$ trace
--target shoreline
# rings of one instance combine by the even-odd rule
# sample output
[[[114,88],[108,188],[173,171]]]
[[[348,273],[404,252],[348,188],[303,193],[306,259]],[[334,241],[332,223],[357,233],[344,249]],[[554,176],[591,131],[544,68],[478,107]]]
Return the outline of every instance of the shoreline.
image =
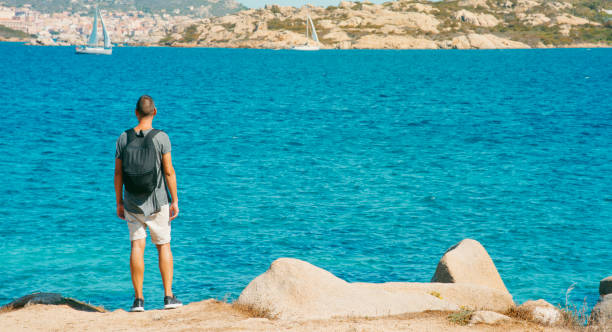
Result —
[[[451,48],[351,48],[347,49],[329,48],[321,48],[321,51],[408,51],[412,50],[425,51],[454,51],[499,50],[532,50],[555,49],[608,49],[612,48],[612,44],[581,44],[560,45],[548,47],[511,48],[469,48],[465,49]],[[242,47],[238,46],[234,47],[210,46],[194,45],[127,45],[115,46],[112,48],[161,48],[194,49],[227,49],[256,50],[271,50],[275,51],[282,50],[293,50],[290,48],[270,48]],[[22,44],[23,46],[42,47],[58,47],[73,48],[81,45],[51,45],[29,44],[32,40],[4,40],[0,39],[0,43],[7,43]]]
[[[577,331],[612,332],[612,276],[602,279],[599,288],[600,300],[591,313],[568,302],[564,307],[551,305],[544,300],[528,301],[520,305],[514,302],[486,249],[477,240],[465,239],[448,249],[438,263],[430,283],[403,282],[371,283],[348,282],[323,269],[301,260],[292,258],[280,258],[275,260],[266,271],[251,281],[233,303],[211,299],[190,303],[173,310],[150,309],[142,313],[129,313],[122,309],[111,311],[53,293],[36,293],[24,296],[0,308],[0,324],[12,331],[29,330],[115,330],[120,329],[191,330],[196,329],[226,331],[241,330],[262,331],[294,329],[300,331],[350,329],[354,330],[435,331]]]
[[[173,310],[148,310],[142,313],[130,313],[120,309],[110,312],[100,313],[75,310],[65,305],[50,305],[36,304],[16,311],[0,313],[0,324],[9,331],[83,331],[87,330],[106,331],[128,330],[133,331],[149,331],[153,330],[176,331],[194,330],[201,331],[284,331],[288,330],[309,332],[330,330],[335,331],[455,331],[520,331],[537,330],[545,332],[565,332],[574,330],[564,327],[542,326],[532,322],[517,320],[490,325],[486,324],[462,325],[451,322],[448,317],[452,312],[428,312],[413,314],[392,315],[380,317],[337,317],[329,319],[298,321],[271,319],[260,317],[229,303],[209,299],[198,302],[194,302]]]

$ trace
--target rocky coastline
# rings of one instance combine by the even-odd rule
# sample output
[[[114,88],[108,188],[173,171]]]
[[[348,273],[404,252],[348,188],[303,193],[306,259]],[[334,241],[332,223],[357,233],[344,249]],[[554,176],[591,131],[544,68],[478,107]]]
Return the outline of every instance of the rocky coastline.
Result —
[[[603,7],[606,2],[601,2],[598,7],[585,0],[446,0],[438,2],[415,0],[396,0],[379,4],[343,1],[336,6],[322,7],[307,5],[299,8],[274,5],[259,9],[245,10],[219,17],[185,20],[168,27],[145,39],[150,42],[128,41],[124,45],[139,46],[204,47],[227,48],[287,49],[306,43],[305,22],[307,15],[311,16],[318,31],[319,41],[318,46],[323,49],[523,49],[527,48],[612,47],[612,10]],[[54,41],[44,30],[36,38],[21,38],[31,45],[73,45],[74,41],[58,39]]]
[[[189,304],[181,308],[169,311],[151,310],[143,314],[126,312],[120,309],[110,313],[99,307],[53,293],[36,293],[22,297],[0,308],[0,325],[12,331],[65,330],[194,330],[219,330],[223,331],[244,330],[262,331],[294,329],[299,331],[332,330],[461,331],[487,331],[491,330],[518,331],[532,330],[545,331],[612,331],[612,276],[602,280],[600,284],[600,300],[589,317],[549,303],[541,299],[517,305],[513,300],[487,251],[477,240],[465,239],[448,249],[438,264],[430,283],[401,282],[375,283],[349,283],[320,268],[301,260],[289,258],[280,258],[272,262],[269,269],[248,284],[234,303],[209,300]]]
[[[434,2],[414,0],[398,0],[378,4],[342,1],[338,6],[323,7],[305,6],[300,8],[271,6],[261,9],[252,9],[221,17],[203,20],[197,24],[177,25],[158,43],[170,46],[189,47],[210,47],[287,49],[307,42],[304,32],[306,15],[311,16],[318,31],[320,41],[319,46],[325,49],[511,49],[565,47],[612,47],[612,21],[604,8],[584,10],[582,1],[512,0],[463,0]]]

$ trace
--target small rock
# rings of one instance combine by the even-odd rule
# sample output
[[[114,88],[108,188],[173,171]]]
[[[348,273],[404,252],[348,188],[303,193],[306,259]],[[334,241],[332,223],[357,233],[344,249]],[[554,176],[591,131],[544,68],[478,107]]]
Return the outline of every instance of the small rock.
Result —
[[[17,299],[1,307],[0,306],[0,311],[7,310],[16,310],[34,304],[57,305],[67,305],[77,310],[96,312],[106,312],[103,308],[94,306],[72,298],[67,298],[58,293],[44,293],[40,292],[27,295]]]
[[[556,323],[560,321],[562,317],[560,310],[554,306],[543,299],[540,299],[536,301],[528,301],[519,306],[519,309],[527,310],[531,314],[533,319],[541,324],[547,325],[551,325]]]
[[[608,276],[610,277],[605,278],[600,281],[599,290],[599,292],[600,296],[604,296],[612,293],[612,276]]]
[[[484,324],[495,324],[504,321],[511,320],[511,318],[502,314],[497,313],[492,311],[477,311],[472,314],[469,323],[470,325],[475,324],[483,323]]]
[[[454,283],[468,283],[480,285],[508,292],[491,258],[485,249],[478,241],[470,239],[465,239],[447,250],[447,251],[439,262],[436,270],[431,282]]]

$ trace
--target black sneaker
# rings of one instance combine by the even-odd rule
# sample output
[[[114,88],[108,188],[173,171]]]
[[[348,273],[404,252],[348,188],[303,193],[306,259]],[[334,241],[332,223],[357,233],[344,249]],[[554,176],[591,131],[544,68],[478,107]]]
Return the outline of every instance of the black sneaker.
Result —
[[[182,306],[183,305],[181,301],[179,301],[176,297],[172,296],[165,296],[164,299],[164,309],[174,309]]]
[[[131,306],[130,312],[143,312],[145,311],[144,306],[144,300],[139,298],[136,298],[133,303],[132,308]]]

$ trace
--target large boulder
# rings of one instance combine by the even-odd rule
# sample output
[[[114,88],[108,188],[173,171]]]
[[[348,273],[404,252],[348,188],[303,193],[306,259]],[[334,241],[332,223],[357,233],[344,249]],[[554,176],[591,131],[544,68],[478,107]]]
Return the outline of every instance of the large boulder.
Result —
[[[464,283],[480,285],[499,290],[508,294],[508,292],[491,258],[485,249],[478,241],[470,239],[466,239],[448,249],[442,258],[439,262],[431,282],[450,283]]]
[[[561,321],[562,317],[561,310],[546,301],[542,299],[535,301],[528,301],[519,306],[519,309],[527,311],[531,316],[532,319],[537,322],[544,325],[552,325],[557,323]]]
[[[306,262],[300,260],[288,258],[281,258],[274,261],[266,272],[252,280],[247,287],[243,290],[236,303],[272,318],[291,320],[327,319],[332,317],[363,316],[371,317],[416,312],[457,310],[458,306],[429,294],[420,292],[408,293],[397,293],[380,288],[374,288],[357,284],[351,284],[335,276],[331,273]]]
[[[499,24],[499,20],[492,15],[488,14],[478,14],[462,9],[454,14],[455,19],[462,22],[466,22],[473,25],[477,26],[486,27],[493,27]]]

